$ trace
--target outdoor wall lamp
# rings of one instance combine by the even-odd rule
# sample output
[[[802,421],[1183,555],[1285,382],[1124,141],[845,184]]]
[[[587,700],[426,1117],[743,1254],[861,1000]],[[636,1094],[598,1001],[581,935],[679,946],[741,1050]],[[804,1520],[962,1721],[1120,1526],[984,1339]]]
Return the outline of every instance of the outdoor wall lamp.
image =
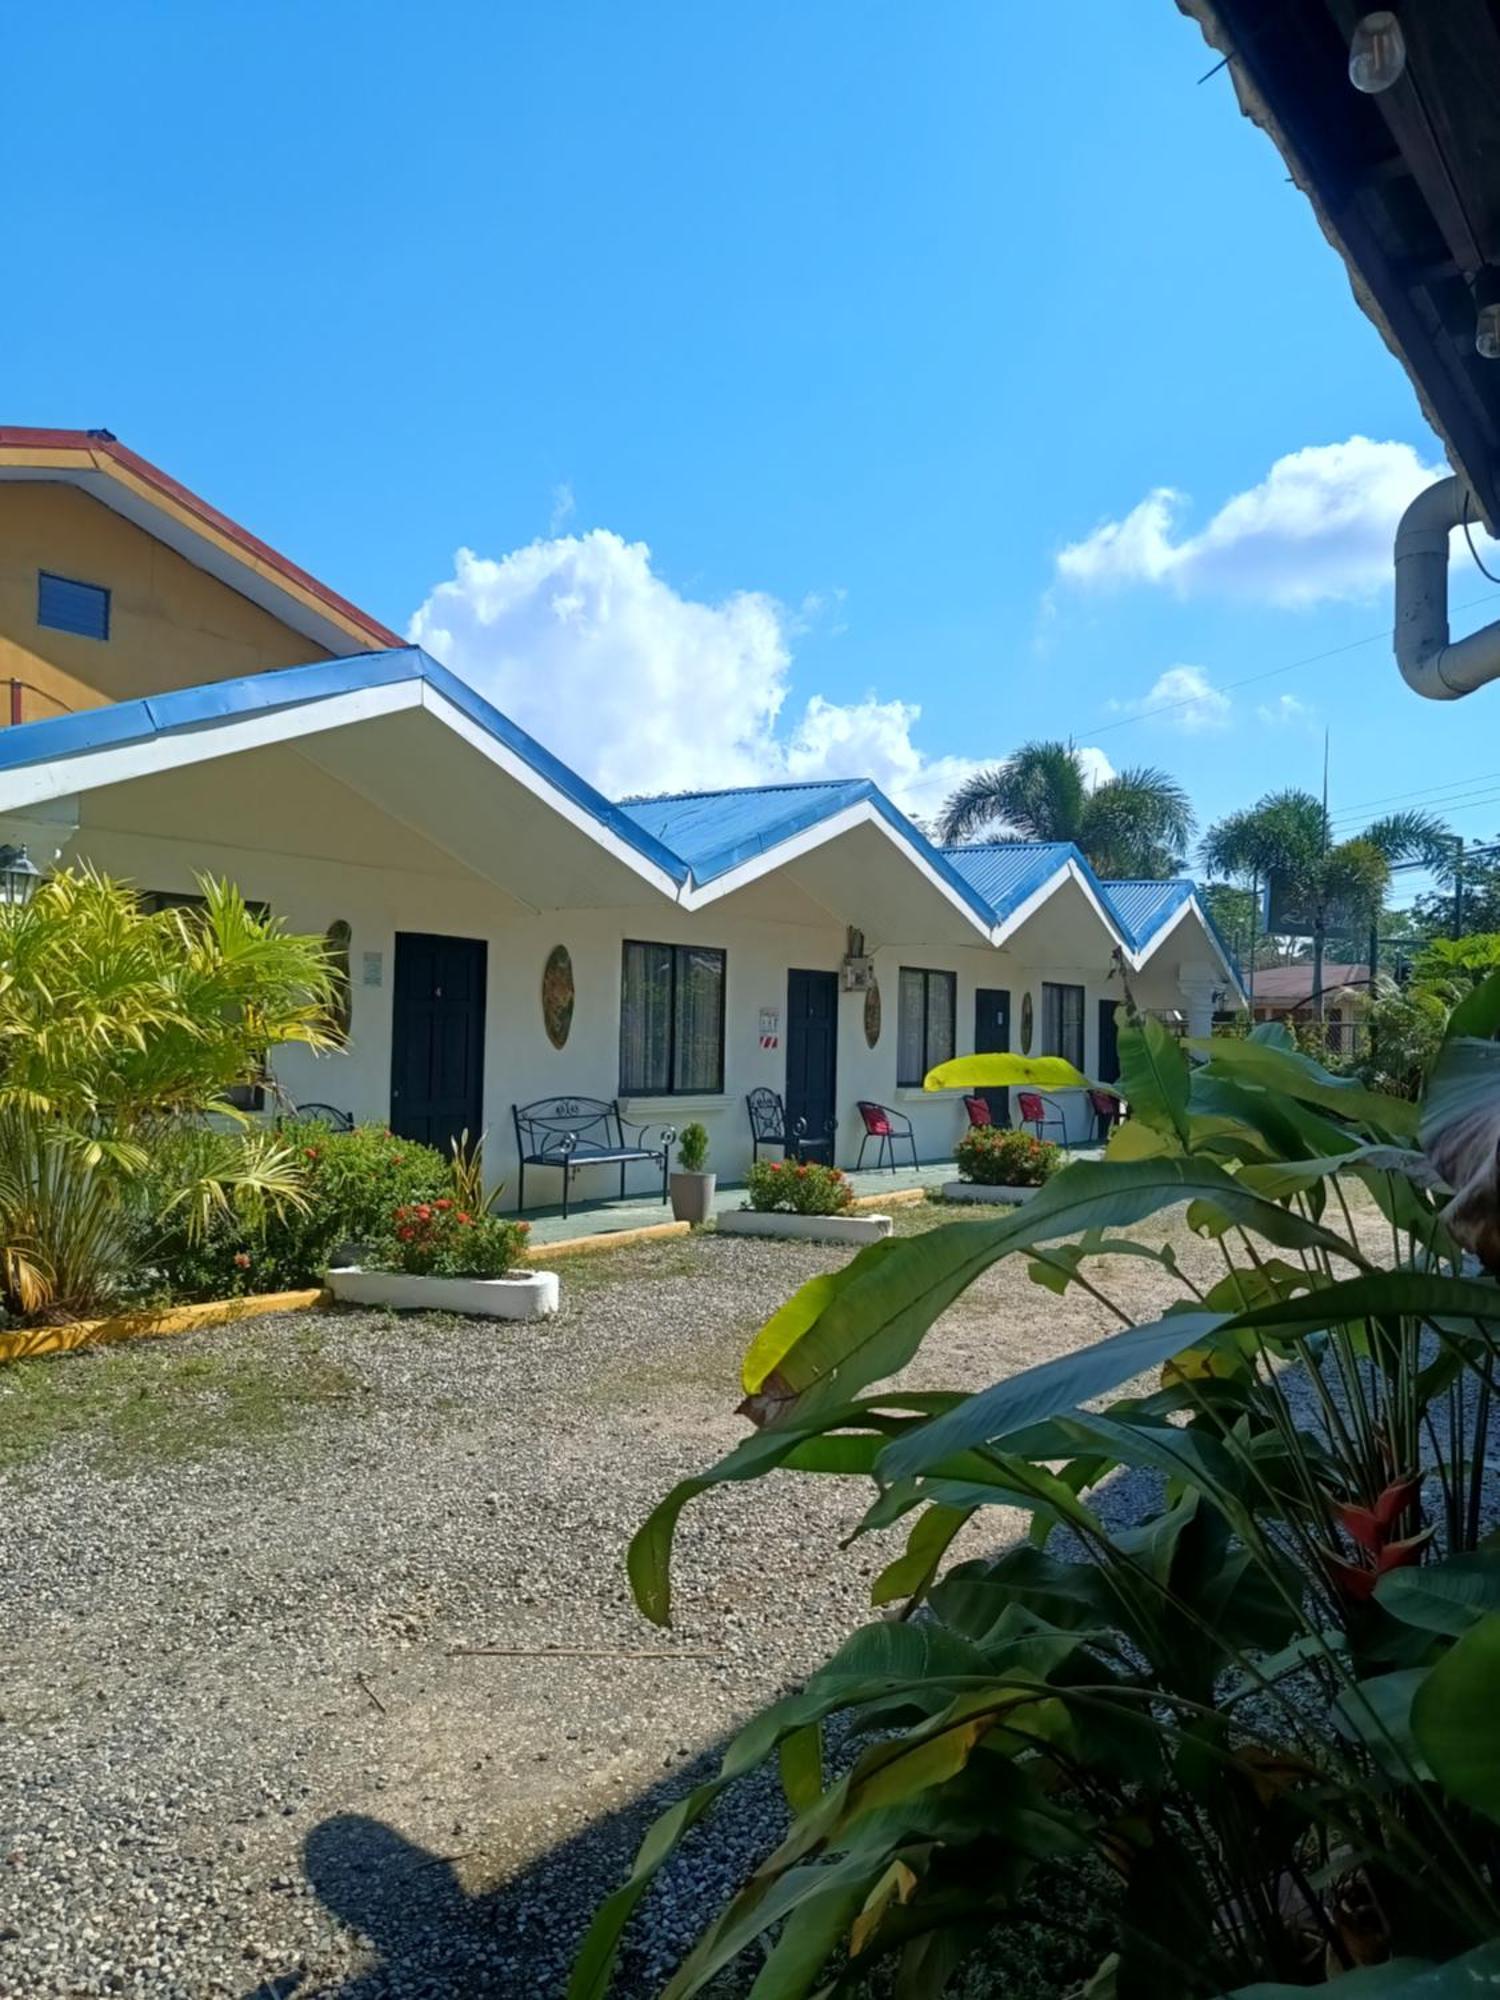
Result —
[[[1348,71],[1352,85],[1364,94],[1379,94],[1390,88],[1404,74],[1407,53],[1404,36],[1395,13],[1386,8],[1364,15],[1356,25],[1350,44]]]
[[[8,904],[24,904],[29,902],[42,877],[41,872],[31,860],[25,846],[2,844],[0,848],[0,902]]]
[[[1473,296],[1476,310],[1475,347],[1479,355],[1488,360],[1500,360],[1500,269],[1487,265],[1479,270],[1473,282]]]

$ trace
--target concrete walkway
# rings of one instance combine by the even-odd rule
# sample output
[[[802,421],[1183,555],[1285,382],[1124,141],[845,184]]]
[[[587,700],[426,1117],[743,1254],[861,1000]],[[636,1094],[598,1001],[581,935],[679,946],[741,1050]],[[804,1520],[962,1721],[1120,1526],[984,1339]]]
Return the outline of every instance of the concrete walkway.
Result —
[[[523,1218],[530,1223],[532,1244],[568,1241],[582,1237],[611,1235],[672,1221],[670,1205],[663,1203],[658,1193],[629,1192],[623,1201],[618,1198],[595,1201],[574,1199],[566,1221],[559,1205],[528,1208]],[[910,1190],[934,1189],[957,1176],[956,1163],[950,1160],[891,1170],[848,1172],[856,1198]],[[718,1186],[714,1204],[715,1215],[744,1205],[745,1190],[743,1182]],[[607,1169],[600,1169],[596,1178],[607,1183],[612,1176]]]

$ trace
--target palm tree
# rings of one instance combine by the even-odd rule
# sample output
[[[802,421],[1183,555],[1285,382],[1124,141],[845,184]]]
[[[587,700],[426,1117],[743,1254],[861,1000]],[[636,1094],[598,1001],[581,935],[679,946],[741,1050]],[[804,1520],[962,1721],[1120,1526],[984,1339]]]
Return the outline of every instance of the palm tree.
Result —
[[[1090,790],[1080,754],[1068,743],[1037,740],[1024,745],[1000,764],[977,772],[951,795],[938,818],[938,832],[943,842],[961,842],[996,824],[1005,830],[1003,838],[1076,843],[1099,873],[1110,878],[1171,876],[1182,867],[1195,822],[1186,793],[1173,779],[1155,768],[1139,767],[1120,772]]]
[[[1230,814],[1209,829],[1199,850],[1206,868],[1217,874],[1248,879],[1255,889],[1274,881],[1282,908],[1293,910],[1308,924],[1313,942],[1313,1001],[1316,1018],[1323,1019],[1322,973],[1330,917],[1340,912],[1353,924],[1377,922],[1394,863],[1414,860],[1437,866],[1451,860],[1453,837],[1441,820],[1420,810],[1395,813],[1375,821],[1354,837],[1335,843],[1325,805],[1311,793],[1290,789],[1263,796],[1256,806]]]

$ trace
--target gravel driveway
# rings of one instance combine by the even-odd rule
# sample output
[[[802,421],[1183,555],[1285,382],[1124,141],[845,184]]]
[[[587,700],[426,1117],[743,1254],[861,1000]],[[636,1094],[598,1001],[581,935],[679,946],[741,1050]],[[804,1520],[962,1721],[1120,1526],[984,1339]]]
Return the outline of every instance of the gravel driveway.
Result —
[[[679,1545],[676,1629],[662,1636],[633,1610],[621,1562],[627,1537],[668,1486],[736,1441],[736,1368],[748,1334],[805,1278],[844,1260],[836,1250],[702,1236],[569,1263],[560,1318],[537,1329],[354,1312],[291,1316],[189,1338],[28,1365],[0,1376],[0,1654],[0,1994],[20,2000],[123,1992],[167,2000],[558,1994],[582,1921],[619,1874],[649,1813],[711,1766],[713,1746],[867,1616],[868,1579],[889,1551],[875,1538],[838,1550],[861,1502],[856,1488],[794,1474],[713,1495],[688,1511]],[[970,1387],[1095,1337],[1110,1322],[1090,1299],[1038,1291],[1017,1261],[987,1275],[945,1319],[911,1379]],[[686,1854],[627,1951],[620,1992],[644,1997],[765,1834],[776,1803],[765,1794],[742,1805]],[[1138,1312],[1172,1296],[1152,1264],[1114,1259],[1109,1283]],[[1213,1270],[1201,1243],[1175,1232],[1187,1268]],[[983,1528],[991,1540],[1015,1526],[997,1514]]]

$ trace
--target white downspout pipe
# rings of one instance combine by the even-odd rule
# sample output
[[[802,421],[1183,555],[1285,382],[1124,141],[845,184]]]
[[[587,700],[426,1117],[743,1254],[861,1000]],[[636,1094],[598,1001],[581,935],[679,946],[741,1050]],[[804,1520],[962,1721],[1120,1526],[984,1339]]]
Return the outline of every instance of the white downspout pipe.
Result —
[[[1441,700],[1458,699],[1500,676],[1500,622],[1490,624],[1456,642],[1450,642],[1448,613],[1449,533],[1463,522],[1468,489],[1459,477],[1450,475],[1419,493],[1402,516],[1395,539],[1395,654],[1400,671],[1407,684],[1424,697]],[[1469,517],[1477,520],[1478,510],[1469,499]]]

